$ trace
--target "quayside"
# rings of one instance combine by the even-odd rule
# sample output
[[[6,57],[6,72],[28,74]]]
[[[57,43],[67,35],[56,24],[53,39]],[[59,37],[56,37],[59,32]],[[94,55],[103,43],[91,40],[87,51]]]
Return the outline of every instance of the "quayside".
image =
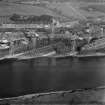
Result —
[[[55,55],[52,54],[47,56],[47,54],[45,55],[41,55],[37,56],[39,55],[35,56],[30,57],[32,56],[25,56],[23,55],[22,57],[22,54],[19,54],[15,56],[16,55],[10,56],[8,56],[0,58],[0,60],[11,59],[23,60],[21,59],[25,60],[30,59],[41,58],[45,57],[52,58],[59,58],[57,59],[62,58],[73,57],[78,58],[91,57],[104,57],[105,55],[105,53],[96,53],[92,54],[84,54],[86,55],[82,54],[84,55],[80,54],[74,55],[76,54],[72,55],[74,54],[59,54],[61,55],[56,54],[58,55],[54,54]],[[21,55],[21,56],[20,57],[20,55]]]

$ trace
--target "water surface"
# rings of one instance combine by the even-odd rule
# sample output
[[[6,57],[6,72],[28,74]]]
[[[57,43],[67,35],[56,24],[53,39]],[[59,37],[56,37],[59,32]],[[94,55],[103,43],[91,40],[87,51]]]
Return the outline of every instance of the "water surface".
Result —
[[[96,87],[100,86],[105,85],[105,57],[100,57],[80,58],[74,58],[71,57],[62,59],[48,58],[40,58],[28,60],[20,60],[22,61],[10,60],[0,61],[0,97],[10,97],[27,94],[36,93],[40,93],[54,91],[58,91],[74,89],[81,88],[89,88]]]

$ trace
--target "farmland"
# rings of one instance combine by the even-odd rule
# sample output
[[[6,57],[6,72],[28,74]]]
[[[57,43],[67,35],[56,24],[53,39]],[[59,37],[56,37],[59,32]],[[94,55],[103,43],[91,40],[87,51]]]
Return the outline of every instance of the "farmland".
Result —
[[[0,2],[0,15],[11,15],[15,13],[19,14],[28,15],[39,15],[46,14],[51,15],[55,17],[60,17],[64,18],[65,16],[65,19],[86,19],[88,17],[92,17],[105,16],[105,4],[100,2],[97,3],[96,0],[53,0],[53,3],[52,0],[44,0],[42,1],[46,1],[50,2],[48,4],[44,4],[42,3],[39,5],[22,4],[17,4],[20,2],[25,1],[25,2],[30,0],[21,0],[23,1],[16,0],[8,0],[8,2],[5,2],[5,0]],[[15,3],[7,3],[9,2],[13,2]],[[17,3],[16,3],[17,1],[19,2]],[[34,1],[36,0],[31,0]],[[54,2],[55,1],[57,2]]]

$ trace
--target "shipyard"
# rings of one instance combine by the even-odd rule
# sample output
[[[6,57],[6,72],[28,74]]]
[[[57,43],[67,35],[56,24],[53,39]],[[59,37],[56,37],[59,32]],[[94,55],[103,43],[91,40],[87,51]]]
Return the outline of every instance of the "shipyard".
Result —
[[[105,105],[105,0],[0,0],[0,105],[62,105],[60,104],[67,105]]]

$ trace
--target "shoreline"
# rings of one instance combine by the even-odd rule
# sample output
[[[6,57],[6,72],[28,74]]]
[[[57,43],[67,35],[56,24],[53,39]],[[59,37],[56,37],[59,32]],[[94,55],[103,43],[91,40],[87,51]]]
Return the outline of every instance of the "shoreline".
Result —
[[[60,59],[68,57],[80,58],[91,57],[104,57],[105,55],[105,53],[100,53],[86,54],[70,54],[70,53],[63,55],[64,54],[60,55],[53,55],[45,56],[43,55],[32,57],[27,56],[27,57],[24,56],[20,58],[18,56],[22,54],[18,54],[13,56],[9,56],[1,57],[0,60],[11,59],[24,60],[32,59],[39,58],[45,58],[43,57],[51,58],[55,58]]]
[[[58,58],[71,57],[81,58],[88,57],[98,57],[105,56],[105,53],[98,53],[94,54],[77,54],[71,55],[69,54],[62,56],[63,55],[53,56],[51,57]]]
[[[69,105],[67,104],[72,105],[82,104],[84,105],[84,104],[88,105],[92,104],[99,105],[103,105],[103,102],[105,105],[105,86],[100,86],[102,87],[90,88],[86,88],[73,90],[65,91],[57,91],[53,92],[43,93],[30,94],[16,97],[8,98],[1,98],[0,101],[0,105],[25,105],[30,104],[28,105],[38,104],[36,105],[45,104],[50,104],[54,105],[52,104],[62,105],[60,104]]]

